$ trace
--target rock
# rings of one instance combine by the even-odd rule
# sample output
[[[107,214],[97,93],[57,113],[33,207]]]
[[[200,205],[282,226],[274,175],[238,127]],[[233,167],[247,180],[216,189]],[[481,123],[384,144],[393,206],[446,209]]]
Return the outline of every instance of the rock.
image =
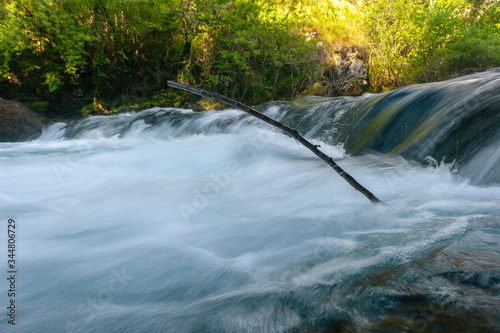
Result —
[[[190,109],[195,112],[201,111],[205,111],[204,107],[201,105],[199,101],[198,102],[192,103],[187,103],[186,107]]]
[[[32,111],[25,106],[18,102],[0,99],[0,142],[9,142],[24,141],[34,139],[41,135],[44,124],[48,122],[44,117]]]
[[[341,49],[337,52],[337,56],[335,60],[335,64],[333,84],[338,92],[339,95],[348,96],[357,96],[361,95],[368,84],[367,73],[367,68],[365,63],[362,58],[362,51],[355,47],[351,46],[351,47]]]

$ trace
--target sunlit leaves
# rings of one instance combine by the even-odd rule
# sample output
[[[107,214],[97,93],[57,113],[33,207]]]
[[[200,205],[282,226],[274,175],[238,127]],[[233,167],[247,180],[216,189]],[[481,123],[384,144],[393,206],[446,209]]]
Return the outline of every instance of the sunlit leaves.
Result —
[[[129,96],[140,90],[142,97],[160,87],[161,79],[175,79],[199,86],[207,86],[217,92],[244,101],[255,103],[274,98],[292,98],[308,84],[331,81],[336,53],[354,44],[368,63],[369,80],[373,90],[383,90],[411,83],[439,80],[462,73],[500,65],[500,2],[487,0],[146,0],[3,0],[0,9],[0,79],[0,84],[11,84],[10,88],[26,95],[43,96],[50,93],[72,95],[74,90],[82,90],[87,98],[113,99],[117,96]],[[144,83],[146,78],[155,76],[155,85]]]
[[[492,24],[495,19],[490,19],[498,9],[498,2],[455,0],[410,1],[394,0],[374,0],[371,6],[367,7],[365,24],[369,29],[371,84],[376,89],[381,89],[401,86],[409,83],[433,81],[447,78],[451,76],[484,69],[500,65],[500,51],[498,37],[500,30]]]

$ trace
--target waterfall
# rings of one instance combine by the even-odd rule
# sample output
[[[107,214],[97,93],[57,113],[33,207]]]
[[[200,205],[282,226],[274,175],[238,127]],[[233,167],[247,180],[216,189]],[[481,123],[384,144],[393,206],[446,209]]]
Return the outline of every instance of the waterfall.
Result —
[[[280,131],[236,109],[202,112],[173,108],[155,108],[135,113],[89,117],[50,125],[36,141],[0,144],[0,221],[16,220],[18,285],[16,330],[26,332],[299,332],[412,330],[418,333],[438,328],[450,331],[495,331],[500,327],[498,301],[500,274],[500,190],[499,159],[500,72],[494,70],[438,83],[416,85],[381,94],[334,98],[310,97],[291,102],[268,102],[258,110],[299,130],[388,205],[372,205],[311,152]],[[3,317],[0,331],[15,332]],[[5,295],[1,298],[4,309],[7,305]]]

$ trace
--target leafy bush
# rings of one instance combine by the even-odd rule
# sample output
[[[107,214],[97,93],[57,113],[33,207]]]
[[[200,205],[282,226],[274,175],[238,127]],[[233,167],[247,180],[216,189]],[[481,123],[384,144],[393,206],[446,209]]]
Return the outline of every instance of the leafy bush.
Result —
[[[382,90],[417,82],[426,82],[445,79],[455,75],[481,70],[500,65],[499,35],[500,31],[499,3],[486,0],[439,0],[429,1],[413,0],[409,1],[395,0],[378,0],[366,8],[365,23],[368,28],[368,39],[370,54],[369,66],[371,75],[371,84],[375,90]]]
[[[256,103],[275,98],[291,99],[318,81],[325,87],[334,80],[336,58],[342,51],[354,46],[367,62],[371,89],[376,92],[412,83],[432,81],[500,65],[500,2],[491,0],[208,0],[3,0],[0,9],[0,87],[3,98],[49,102],[47,109],[57,112],[70,108],[79,108],[100,99],[114,109],[123,104],[145,105],[143,100],[166,88],[166,79],[172,79],[209,88],[215,92],[246,102]]]

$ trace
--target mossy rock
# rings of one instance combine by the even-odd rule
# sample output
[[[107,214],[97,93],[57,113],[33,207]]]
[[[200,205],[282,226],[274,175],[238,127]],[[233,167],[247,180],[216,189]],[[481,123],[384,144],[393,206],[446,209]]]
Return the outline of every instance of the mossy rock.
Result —
[[[82,108],[80,112],[82,116],[95,115],[100,115],[107,114],[112,112],[112,110],[107,103],[104,102],[99,100],[95,100],[95,101],[88,105]]]

